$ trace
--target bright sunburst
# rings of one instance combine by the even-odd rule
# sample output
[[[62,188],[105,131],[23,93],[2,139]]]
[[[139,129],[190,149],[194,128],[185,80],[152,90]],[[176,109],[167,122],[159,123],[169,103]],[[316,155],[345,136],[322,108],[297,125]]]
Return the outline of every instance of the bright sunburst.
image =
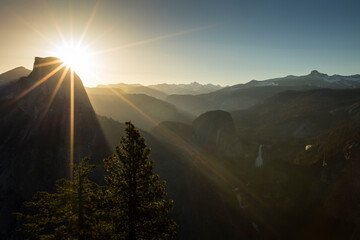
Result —
[[[60,58],[64,63],[74,71],[84,80],[87,78],[94,66],[94,62],[89,50],[87,47],[84,47],[78,44],[70,43],[62,43],[64,44],[60,46],[56,46],[56,48],[54,52],[53,51],[53,56]]]

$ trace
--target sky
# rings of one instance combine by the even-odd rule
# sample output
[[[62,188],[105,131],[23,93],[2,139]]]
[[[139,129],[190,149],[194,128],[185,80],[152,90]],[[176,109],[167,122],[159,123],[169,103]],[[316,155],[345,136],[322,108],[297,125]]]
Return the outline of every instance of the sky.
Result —
[[[229,85],[290,75],[304,75],[315,69],[323,73],[349,75],[360,74],[360,0],[304,0],[300,1],[286,0],[217,0],[85,0],[0,0],[0,72],[4,72],[21,65],[32,70],[34,56],[46,57],[56,54],[56,48],[72,41],[76,43],[82,38],[80,46],[87,46],[87,59],[92,63],[79,73],[85,85],[90,86],[122,82],[127,83],[138,83],[146,85],[161,83],[188,83],[193,82]]]

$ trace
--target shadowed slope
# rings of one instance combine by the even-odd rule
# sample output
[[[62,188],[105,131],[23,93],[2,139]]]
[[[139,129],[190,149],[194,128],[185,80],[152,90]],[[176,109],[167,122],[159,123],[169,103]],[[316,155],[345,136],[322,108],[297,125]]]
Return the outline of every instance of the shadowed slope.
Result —
[[[8,89],[7,94],[0,99],[0,115],[4,117],[0,118],[0,133],[2,137],[0,141],[0,177],[2,185],[1,190],[0,231],[3,236],[10,237],[14,230],[13,219],[9,213],[18,210],[24,200],[28,200],[35,191],[44,190],[50,191],[56,180],[63,177],[71,177],[72,160],[79,161],[82,157],[90,156],[96,164],[109,152],[106,141],[82,83],[80,79],[76,74],[72,75],[71,70],[66,68],[57,58],[35,58],[34,68],[28,77],[22,78]]]

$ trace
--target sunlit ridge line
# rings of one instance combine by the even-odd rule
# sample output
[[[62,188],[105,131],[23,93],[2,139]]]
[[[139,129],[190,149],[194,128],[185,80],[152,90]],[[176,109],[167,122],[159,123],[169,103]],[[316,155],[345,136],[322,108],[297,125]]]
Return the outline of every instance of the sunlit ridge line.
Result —
[[[96,4],[94,6],[91,14],[84,29],[80,38],[77,44],[77,48],[78,47],[81,45],[84,38],[87,33],[88,30],[95,16],[100,1],[98,0],[97,0]]]
[[[37,87],[47,80],[52,76],[58,72],[59,70],[65,66],[65,64],[61,64],[44,77],[36,82],[36,83],[22,93],[17,96],[14,100],[15,101],[17,101],[28,94],[30,92]]]
[[[54,65],[58,63],[62,63],[62,62],[59,58],[59,60],[50,61],[43,63],[36,64],[35,63],[34,68],[44,67],[45,66]]]
[[[70,84],[70,161],[69,165],[70,169],[70,181],[73,181],[73,175],[74,157],[74,74],[73,70],[69,70],[71,71]]]
[[[161,40],[170,38],[182,35],[190,34],[190,33],[199,31],[211,28],[218,25],[219,24],[213,24],[215,25],[210,25],[208,26],[195,28],[170,34],[164,35],[135,42],[127,44],[120,46],[102,50],[93,53],[90,55],[97,55],[115,51],[130,47],[141,45],[148,43],[155,42]]]

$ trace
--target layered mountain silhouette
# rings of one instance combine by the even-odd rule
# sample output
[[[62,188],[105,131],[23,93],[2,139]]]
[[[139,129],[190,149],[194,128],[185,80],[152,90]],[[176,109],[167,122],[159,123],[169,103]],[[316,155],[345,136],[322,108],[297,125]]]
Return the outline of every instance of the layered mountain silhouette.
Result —
[[[156,126],[159,123],[163,121],[177,121],[186,122],[190,121],[190,117],[186,114],[180,113],[175,106],[165,101],[143,94],[124,94],[123,92],[112,89],[105,88],[101,94],[88,93],[90,100],[95,110],[98,114],[112,118],[120,122],[124,122],[130,119],[137,126],[145,130],[149,130]]]
[[[168,95],[177,94],[188,94],[192,95],[203,94],[211,92],[222,89],[223,87],[219,85],[209,84],[201,84],[197,82],[193,82],[189,84],[167,84],[167,83],[148,85],[149,86],[144,86],[140,84],[127,84],[123,83],[104,85],[99,85],[95,88],[89,88],[89,93],[98,93],[104,91],[101,89],[108,88],[117,89],[125,93],[144,94],[161,99],[165,99]]]
[[[120,94],[145,94],[151,97],[154,97],[163,100],[169,95],[165,93],[149,87],[140,85],[141,84],[132,84],[118,83],[120,84],[99,85],[97,87],[91,88],[86,88],[86,92],[87,91],[89,95],[114,95],[115,93],[116,92]]]
[[[197,82],[193,82],[189,84],[165,84],[167,83],[150,85],[147,87],[158,90],[167,94],[167,95],[178,94],[188,94],[192,95],[203,94],[219,90],[223,88],[223,87],[219,85],[209,84],[201,84]]]
[[[321,88],[343,89],[360,87],[360,75],[344,76],[337,75],[329,76],[314,70],[310,74],[302,76],[289,76],[282,78],[271,79],[262,81],[258,81],[254,80],[244,84],[233,85],[211,93],[192,96],[193,95],[171,95],[167,97],[167,101],[173,104],[182,110],[196,116],[205,112],[213,110],[220,110],[231,111],[249,108],[265,99],[278,93],[288,90],[307,90]]]
[[[65,73],[60,61],[55,58],[36,58],[32,72],[19,68],[0,75],[4,84],[0,85],[0,145],[0,238],[14,238],[15,222],[10,213],[19,210],[23,201],[29,199],[35,191],[44,190],[51,191],[56,178],[69,177],[72,83],[74,83],[74,162],[85,156],[91,156],[94,163],[99,164],[101,159],[111,153],[108,146],[115,146],[123,132],[125,126],[117,121],[132,121],[138,126],[152,132],[141,131],[151,149],[151,158],[155,160],[155,172],[167,181],[167,190],[170,198],[175,200],[173,215],[180,226],[178,239],[355,239],[359,237],[360,213],[358,208],[360,179],[358,175],[360,154],[360,108],[359,75],[347,76],[330,76],[314,71],[304,76],[290,76],[262,81],[253,81],[198,95],[173,95],[166,97],[172,104],[163,100],[170,92],[138,85],[116,85],[85,89],[79,77],[75,74],[72,82],[71,72]],[[180,111],[191,113],[191,117]]]
[[[35,58],[34,67],[31,73],[15,82],[6,86],[6,94],[1,95],[0,104],[0,136],[0,156],[1,160],[0,174],[1,184],[0,193],[1,197],[0,202],[0,231],[3,236],[11,236],[10,230],[14,231],[12,225],[14,220],[11,216],[12,212],[19,209],[24,200],[29,200],[36,190],[51,190],[56,180],[65,177],[69,177],[71,163],[70,159],[71,149],[70,145],[71,133],[71,104],[72,98],[71,89],[72,81],[74,88],[73,102],[74,122],[73,149],[74,163],[79,162],[81,158],[88,156],[92,157],[94,163],[97,163],[110,152],[94,111],[89,100],[80,78],[74,73],[73,82],[70,71],[66,71],[59,59],[53,58]]]

